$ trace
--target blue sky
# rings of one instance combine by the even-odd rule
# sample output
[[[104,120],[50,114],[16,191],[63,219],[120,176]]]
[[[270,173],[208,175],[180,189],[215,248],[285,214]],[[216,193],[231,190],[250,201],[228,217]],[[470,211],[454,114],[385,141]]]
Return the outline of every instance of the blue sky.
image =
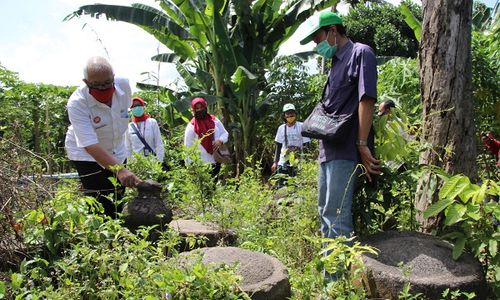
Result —
[[[81,6],[98,2],[112,4],[128,5],[132,3],[143,3],[152,6],[157,6],[155,0],[105,0],[101,1],[83,0],[1,0],[0,19],[0,64],[12,71],[18,72],[21,79],[26,82],[38,82],[62,85],[77,85],[81,83],[83,65],[89,56],[96,55],[101,55],[109,58],[115,69],[115,73],[130,78],[132,83],[142,81],[148,77],[140,73],[149,72],[160,75],[160,81],[163,85],[172,83],[177,80],[178,75],[174,67],[168,64],[162,64],[158,73],[159,64],[150,61],[150,56],[169,51],[148,34],[137,27],[126,23],[98,20],[87,17],[66,22],[62,21],[64,17]],[[291,50],[296,52],[312,48],[312,44],[305,46],[300,46],[296,37],[292,37],[282,48],[281,53]],[[483,0],[489,6],[493,6],[496,0]]]

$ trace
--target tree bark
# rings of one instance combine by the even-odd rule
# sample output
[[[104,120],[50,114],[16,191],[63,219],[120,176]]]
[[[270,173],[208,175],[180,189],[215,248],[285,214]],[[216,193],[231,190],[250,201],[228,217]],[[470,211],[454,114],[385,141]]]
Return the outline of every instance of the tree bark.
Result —
[[[423,104],[423,140],[429,147],[420,155],[420,163],[426,165],[434,165],[442,168],[449,174],[464,174],[474,180],[476,176],[476,160],[475,133],[473,118],[472,87],[471,34],[472,0],[422,0],[423,12],[422,37],[419,51],[420,63],[421,92]],[[416,200],[417,220],[422,226],[423,231],[429,232],[440,227],[440,217],[428,220],[423,218],[423,212],[432,203],[436,201],[441,184],[438,179],[430,175],[424,175],[418,184]]]

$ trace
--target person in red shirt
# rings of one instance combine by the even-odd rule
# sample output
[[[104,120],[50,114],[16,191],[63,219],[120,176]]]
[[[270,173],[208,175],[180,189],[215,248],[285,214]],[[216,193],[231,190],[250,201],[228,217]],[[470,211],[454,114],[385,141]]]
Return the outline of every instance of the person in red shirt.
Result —
[[[487,132],[482,134],[482,141],[485,147],[497,160],[497,166],[500,167],[500,141],[496,139],[495,138],[491,132]]]

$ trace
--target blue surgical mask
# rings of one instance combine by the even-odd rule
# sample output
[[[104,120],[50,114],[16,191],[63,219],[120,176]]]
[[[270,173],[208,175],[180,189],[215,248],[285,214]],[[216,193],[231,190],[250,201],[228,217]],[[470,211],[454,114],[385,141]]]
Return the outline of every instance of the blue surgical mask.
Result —
[[[337,46],[335,41],[335,45],[331,46],[328,41],[328,36],[330,32],[331,31],[328,31],[326,39],[321,42],[316,46],[315,51],[320,55],[327,59],[332,58],[335,54],[337,50]]]
[[[141,117],[144,113],[144,107],[142,106],[136,106],[131,109],[132,113],[135,117]]]

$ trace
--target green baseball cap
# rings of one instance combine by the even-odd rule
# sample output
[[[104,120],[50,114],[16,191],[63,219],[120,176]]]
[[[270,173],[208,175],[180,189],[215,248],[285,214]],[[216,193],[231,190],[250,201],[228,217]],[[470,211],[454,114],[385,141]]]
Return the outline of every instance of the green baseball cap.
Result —
[[[315,14],[311,16],[303,23],[304,27],[305,37],[300,42],[301,45],[304,45],[310,42],[313,38],[316,31],[322,27],[330,25],[342,25],[342,20],[337,14],[327,10],[328,11],[323,11],[318,14]]]

